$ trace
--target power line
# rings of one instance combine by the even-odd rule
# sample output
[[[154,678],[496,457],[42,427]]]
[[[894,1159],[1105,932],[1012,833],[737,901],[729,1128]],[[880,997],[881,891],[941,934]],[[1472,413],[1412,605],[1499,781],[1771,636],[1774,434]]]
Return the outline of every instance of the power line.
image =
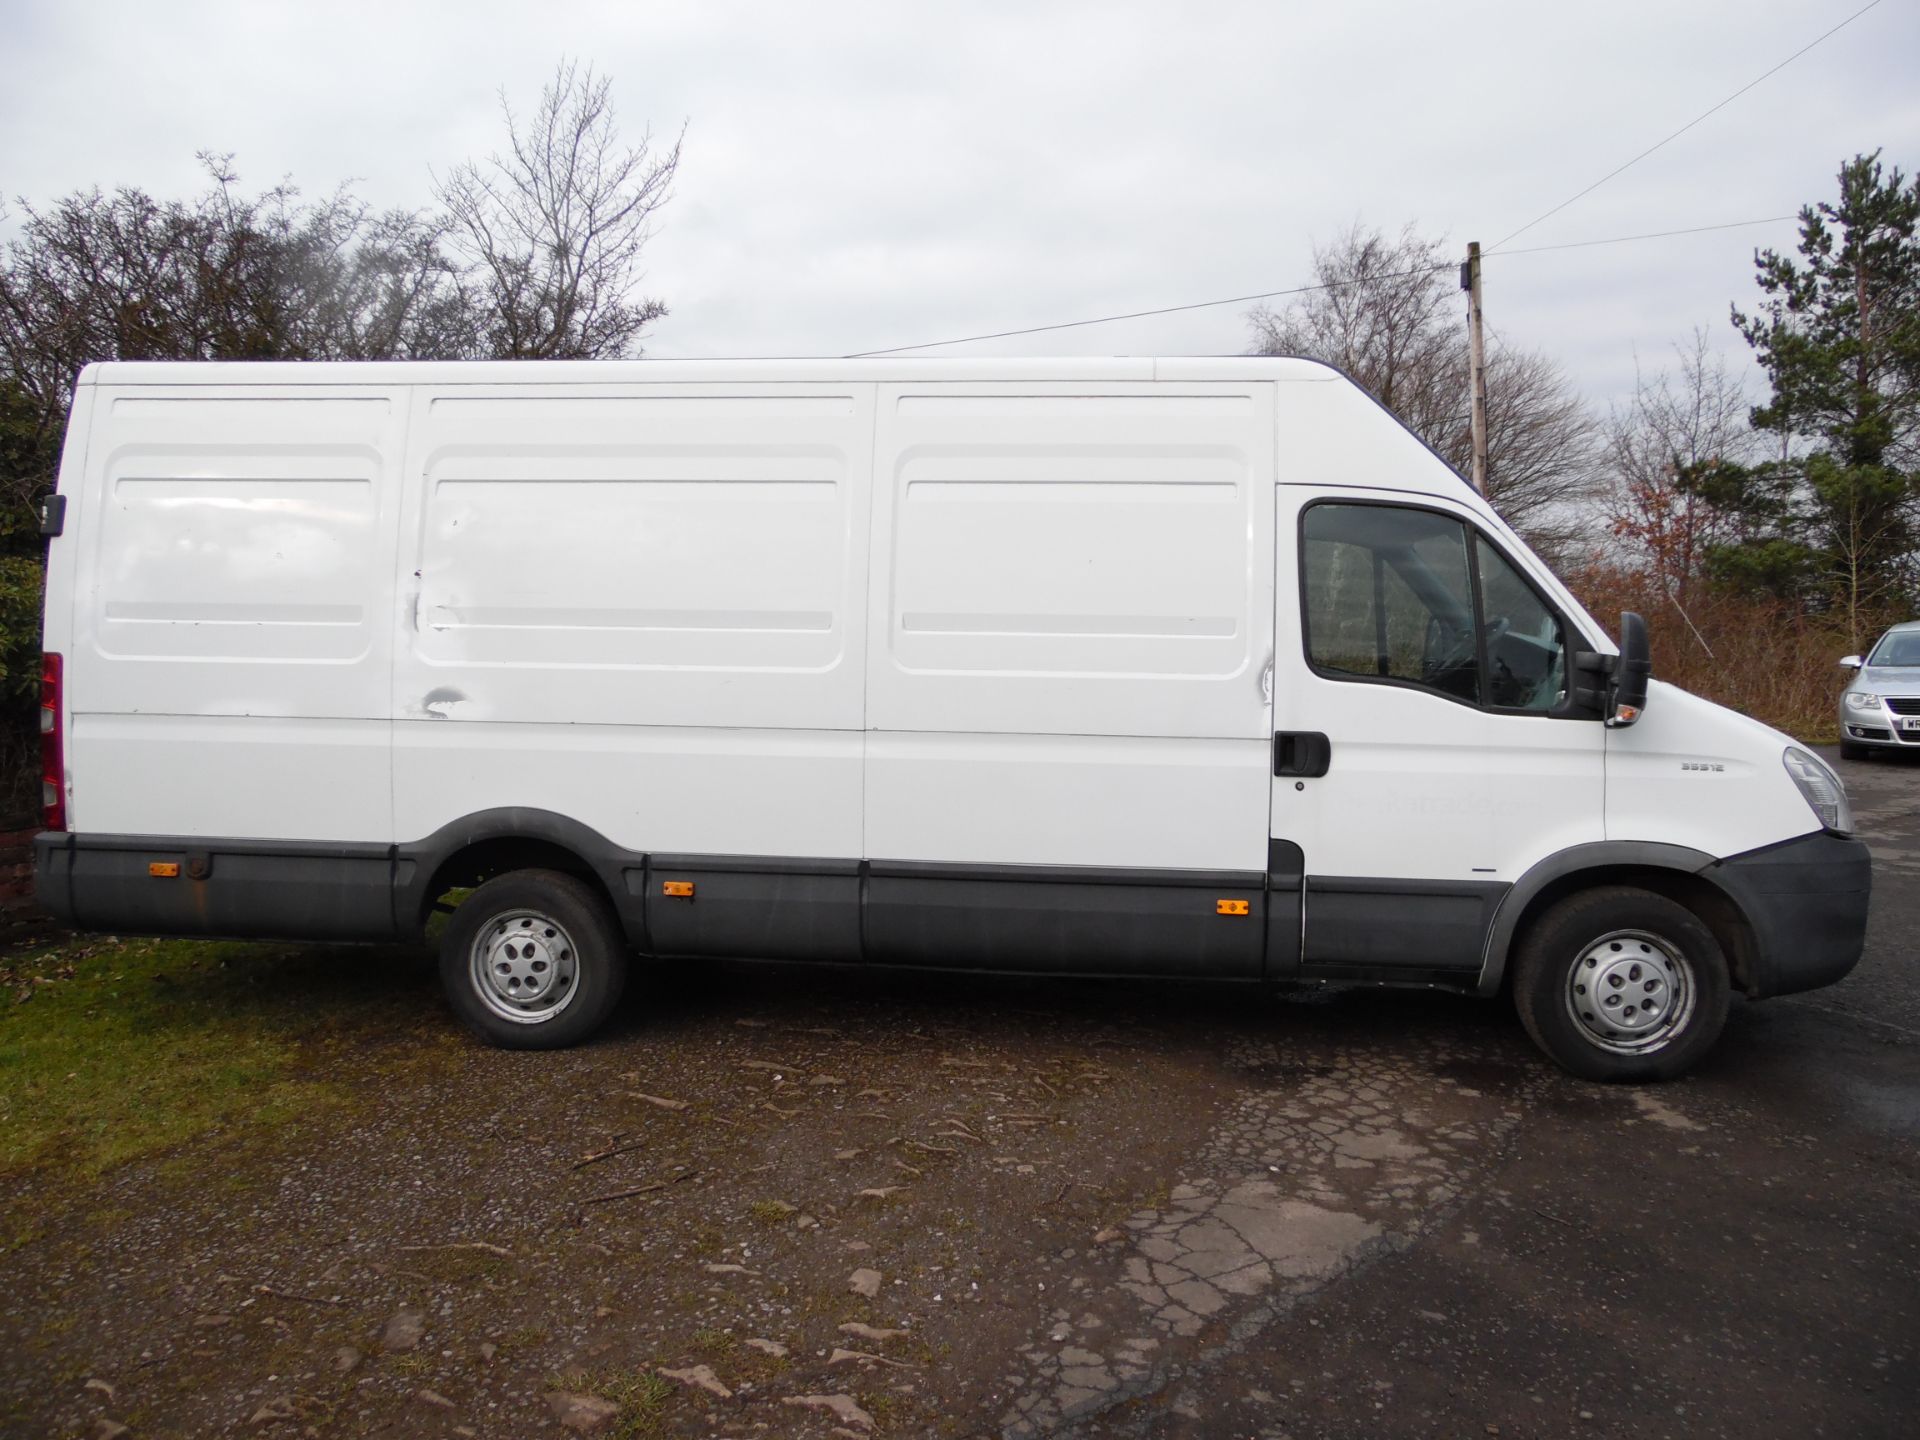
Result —
[[[1795,214],[1753,220],[1667,231],[1531,247],[1502,252],[1504,256],[1514,256],[1671,237],[1780,223],[1797,219]]]
[[[1496,251],[1513,239],[1568,207],[1710,117],[1877,6],[1882,0],[1870,0],[1867,4],[1774,66],[1653,145],[1633,157],[1577,193],[1513,232],[1490,248],[1489,253]]]
[[[1354,284],[1407,277],[1456,268],[1456,261],[1439,265],[1367,277],[1365,281],[1337,282],[1330,284],[1314,284],[1252,294],[1024,328],[854,353],[841,358],[871,358],[939,346],[1013,337],[1141,318],[1146,318],[1200,309],[1289,296]]]
[[[1028,335],[1286,297],[1457,269],[1457,261],[1448,261],[1438,265],[1347,280],[1303,285],[1284,289],[1028,327],[853,353],[841,358],[873,358],[930,348]],[[1776,223],[1796,217],[1784,216],[1528,248],[1504,253],[1518,255],[1674,237]]]

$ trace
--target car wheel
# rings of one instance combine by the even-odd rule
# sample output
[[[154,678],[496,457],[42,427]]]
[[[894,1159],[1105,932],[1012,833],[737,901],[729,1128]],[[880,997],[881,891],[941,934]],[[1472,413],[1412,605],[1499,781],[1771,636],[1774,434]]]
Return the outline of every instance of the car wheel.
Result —
[[[468,1027],[492,1045],[516,1049],[559,1048],[575,1044],[596,1030],[618,1003],[627,971],[627,949],[616,916],[602,895],[585,881],[556,871],[521,870],[479,885],[455,910],[442,937],[440,964],[442,982],[453,1010]]]
[[[1669,1079],[1686,1071],[1713,1046],[1729,1011],[1731,986],[1725,958],[1714,935],[1690,910],[1670,899],[1636,887],[1610,886],[1581,892],[1559,901],[1528,930],[1519,948],[1514,979],[1514,1001],[1529,1035],[1551,1057],[1571,1074],[1594,1081],[1629,1082]]]
[[[1863,762],[1871,760],[1872,748],[1866,745],[1842,740],[1839,749],[1840,757],[1844,760]]]

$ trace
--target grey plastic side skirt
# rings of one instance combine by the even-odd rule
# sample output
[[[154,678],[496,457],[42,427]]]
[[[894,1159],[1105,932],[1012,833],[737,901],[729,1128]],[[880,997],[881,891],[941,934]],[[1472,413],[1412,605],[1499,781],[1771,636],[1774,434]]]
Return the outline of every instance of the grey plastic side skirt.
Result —
[[[1581,871],[1626,866],[1665,869],[1694,875],[1718,863],[1715,857],[1688,847],[1654,842],[1621,841],[1588,843],[1564,849],[1536,863],[1513,884],[1498,907],[1488,933],[1477,990],[1482,996],[1496,994],[1502,983],[1515,930],[1528,905],[1548,884]]]

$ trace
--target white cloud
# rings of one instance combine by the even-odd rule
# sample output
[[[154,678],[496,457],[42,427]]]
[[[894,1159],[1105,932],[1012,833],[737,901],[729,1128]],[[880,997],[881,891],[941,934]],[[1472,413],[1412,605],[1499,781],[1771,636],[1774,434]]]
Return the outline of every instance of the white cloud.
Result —
[[[1776,63],[1846,13],[1808,0],[1688,5],[1300,4],[339,4],[207,3],[14,4],[7,15],[10,85],[0,93],[0,189],[40,201],[94,183],[180,193],[196,185],[195,149],[233,150],[249,184],[290,176],[311,192],[352,177],[379,203],[424,204],[429,172],[498,143],[497,90],[529,104],[561,53],[609,73],[627,127],[667,135],[691,121],[679,192],[648,255],[646,289],[673,308],[649,342],[653,355],[830,354],[1280,288],[1306,277],[1310,244],[1353,220],[1493,243]],[[1878,145],[1903,166],[1920,163],[1920,107],[1910,79],[1920,28],[1914,7],[1887,3],[1663,150],[1515,242],[1536,245],[1785,214],[1828,193],[1840,159]],[[1697,323],[1743,349],[1724,322],[1730,301],[1750,302],[1753,245],[1792,243],[1791,224],[1766,229],[1489,260],[1488,317],[1510,340],[1556,353],[1599,404],[1624,394],[1638,356],[1655,365]],[[1239,306],[991,343],[981,353],[1219,353],[1247,343]]]

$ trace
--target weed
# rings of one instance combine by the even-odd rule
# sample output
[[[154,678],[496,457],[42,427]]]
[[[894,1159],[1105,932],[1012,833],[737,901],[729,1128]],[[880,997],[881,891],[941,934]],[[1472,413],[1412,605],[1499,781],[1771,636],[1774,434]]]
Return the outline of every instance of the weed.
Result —
[[[1882,622],[1907,618],[1905,611],[1877,617],[1850,631],[1845,614],[1807,614],[1784,602],[1707,590],[1688,598],[1684,614],[1649,576],[1595,563],[1570,575],[1567,582],[1591,612],[1611,632],[1620,610],[1639,610],[1649,621],[1655,676],[1813,743],[1831,742],[1838,737],[1837,698],[1846,675],[1836,665],[1842,654],[1862,652],[1875,639]]]
[[[658,1427],[667,1403],[675,1391],[669,1383],[651,1369],[641,1368],[628,1371],[591,1372],[574,1368],[549,1378],[550,1389],[594,1395],[620,1407],[620,1414],[608,1434],[615,1440],[638,1440],[658,1434]]]
[[[863,1407],[873,1417],[876,1427],[883,1431],[891,1430],[902,1417],[905,1407],[900,1397],[888,1392],[880,1392],[867,1397],[861,1402]]]
[[[466,1249],[445,1249],[421,1252],[412,1257],[412,1267],[436,1281],[459,1284],[474,1284],[508,1273],[511,1268],[507,1260],[488,1252]]]

